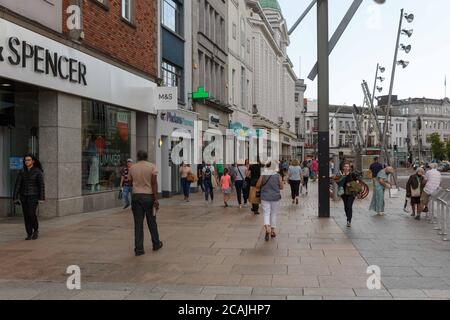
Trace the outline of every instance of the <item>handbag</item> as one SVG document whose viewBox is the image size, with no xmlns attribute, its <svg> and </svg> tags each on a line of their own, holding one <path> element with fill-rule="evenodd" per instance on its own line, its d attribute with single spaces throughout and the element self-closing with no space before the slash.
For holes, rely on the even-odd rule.
<svg viewBox="0 0 450 320">
<path fill-rule="evenodd" d="M 415 189 L 411 188 L 411 197 L 413 197 L 417 198 L 421 196 L 421 183 L 419 179 L 417 178 L 418 183 L 418 187 Z"/>
<path fill-rule="evenodd" d="M 257 196 L 257 188 L 255 186 L 251 186 L 250 188 L 249 197 L 249 202 L 253 204 L 261 204 L 261 200 L 260 197 Z"/>
<path fill-rule="evenodd" d="M 338 196 L 341 197 L 345 194 L 345 191 L 344 187 L 339 187 L 337 193 Z"/>
<path fill-rule="evenodd" d="M 240 177 L 241 176 L 243 183 L 242 187 L 243 189 L 247 189 L 248 187 L 248 182 L 242 175 L 241 171 L 239 170 L 239 166 L 237 169 L 239 173 Z"/>
<path fill-rule="evenodd" d="M 213 188 L 217 188 L 219 184 L 215 176 L 213 174 L 211 177 L 211 180 Z"/>
<path fill-rule="evenodd" d="M 123 198 L 123 193 L 122 189 L 120 189 L 118 195 L 118 200 L 122 200 Z"/>
<path fill-rule="evenodd" d="M 196 176 L 192 173 L 188 173 L 187 177 L 186 178 L 187 182 L 192 183 L 193 183 L 197 181 Z"/>
</svg>

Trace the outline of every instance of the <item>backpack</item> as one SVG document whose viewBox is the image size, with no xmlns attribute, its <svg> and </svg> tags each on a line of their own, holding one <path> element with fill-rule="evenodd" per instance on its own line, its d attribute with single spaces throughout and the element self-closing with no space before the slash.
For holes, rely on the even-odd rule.
<svg viewBox="0 0 450 320">
<path fill-rule="evenodd" d="M 211 169 L 208 167 L 206 167 L 205 172 L 205 177 L 209 179 L 211 176 Z"/>
</svg>

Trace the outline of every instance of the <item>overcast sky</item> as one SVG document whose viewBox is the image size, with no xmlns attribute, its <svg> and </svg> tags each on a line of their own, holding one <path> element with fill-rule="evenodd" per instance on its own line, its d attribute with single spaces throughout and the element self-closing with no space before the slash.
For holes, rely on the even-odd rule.
<svg viewBox="0 0 450 320">
<path fill-rule="evenodd" d="M 388 95 L 396 37 L 401 9 L 405 8 L 405 12 L 415 14 L 415 21 L 410 24 L 404 20 L 403 29 L 414 29 L 413 37 L 402 36 L 401 43 L 412 45 L 412 50 L 408 55 L 400 50 L 399 59 L 410 61 L 410 65 L 405 70 L 398 66 L 393 91 L 399 98 L 424 97 L 441 99 L 445 96 L 444 81 L 446 74 L 448 87 L 447 96 L 450 96 L 450 0 L 386 0 L 385 5 L 377 5 L 373 0 L 365 0 L 330 57 L 330 104 L 361 104 L 363 100 L 361 85 L 362 79 L 367 80 L 372 91 L 377 61 L 387 68 L 382 76 L 386 78 L 382 94 Z M 313 83 L 307 77 L 317 58 L 316 39 L 316 8 L 315 6 L 291 37 L 291 43 L 288 52 L 297 72 L 305 81 L 308 87 L 305 97 L 317 99 L 317 78 Z M 289 29 L 312 0 L 278 0 L 282 8 Z M 354 0 L 329 0 L 330 37 Z"/>
</svg>

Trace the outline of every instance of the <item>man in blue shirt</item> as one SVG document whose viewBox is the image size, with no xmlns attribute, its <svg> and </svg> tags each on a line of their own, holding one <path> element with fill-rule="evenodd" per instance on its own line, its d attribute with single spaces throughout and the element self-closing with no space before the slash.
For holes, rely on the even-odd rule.
<svg viewBox="0 0 450 320">
<path fill-rule="evenodd" d="M 373 179 L 375 179 L 380 171 L 385 167 L 380 163 L 379 162 L 379 157 L 375 157 L 374 160 L 375 161 L 371 164 L 370 169 L 372 176 Z"/>
</svg>

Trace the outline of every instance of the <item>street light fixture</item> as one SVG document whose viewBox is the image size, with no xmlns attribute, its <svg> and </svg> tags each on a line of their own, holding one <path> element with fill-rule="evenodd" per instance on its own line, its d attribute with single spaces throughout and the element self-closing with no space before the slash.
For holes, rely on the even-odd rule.
<svg viewBox="0 0 450 320">
<path fill-rule="evenodd" d="M 397 64 L 402 66 L 404 70 L 407 66 L 408 66 L 410 62 L 402 60 L 399 60 L 397 63 Z"/>
<path fill-rule="evenodd" d="M 377 77 L 377 80 L 381 81 L 379 82 L 384 82 L 385 80 L 385 78 L 380 76 L 381 77 Z"/>
<path fill-rule="evenodd" d="M 409 14 L 405 13 L 404 16 L 408 23 L 412 23 L 414 20 L 414 14 Z"/>
<path fill-rule="evenodd" d="M 401 65 L 404 69 L 409 65 L 409 61 L 398 60 L 398 52 L 400 48 L 406 52 L 404 53 L 409 53 L 411 50 L 411 46 L 400 45 L 400 38 L 402 34 L 411 37 L 413 33 L 413 30 L 407 30 L 402 28 L 403 20 L 404 18 L 408 23 L 412 23 L 414 20 L 414 14 L 410 14 L 404 13 L 404 9 L 401 9 L 400 18 L 395 49 L 394 55 L 392 72 L 391 76 L 389 92 L 385 115 L 385 119 L 384 123 L 387 124 L 389 123 L 391 114 L 390 109 L 391 111 L 393 89 L 395 77 L 396 67 L 397 65 Z M 386 124 L 383 131 L 382 141 L 381 141 L 384 146 L 385 152 L 385 159 L 388 165 L 391 165 L 390 161 L 390 157 L 387 146 L 388 146 L 387 130 L 388 126 Z"/>
<path fill-rule="evenodd" d="M 386 70 L 386 68 L 384 67 L 379 67 L 379 71 L 382 73 L 384 73 Z"/>
<path fill-rule="evenodd" d="M 401 49 L 405 51 L 406 54 L 409 54 L 412 48 L 412 46 L 410 45 L 405 46 L 404 44 L 401 44 Z"/>
<path fill-rule="evenodd" d="M 383 89 L 382 87 L 378 87 L 376 88 L 379 93 L 380 93 L 384 90 Z"/>
<path fill-rule="evenodd" d="M 413 29 L 408 30 L 404 29 L 401 31 L 402 35 L 407 35 L 409 39 L 413 34 L 414 29 L 413 31 Z"/>
</svg>

